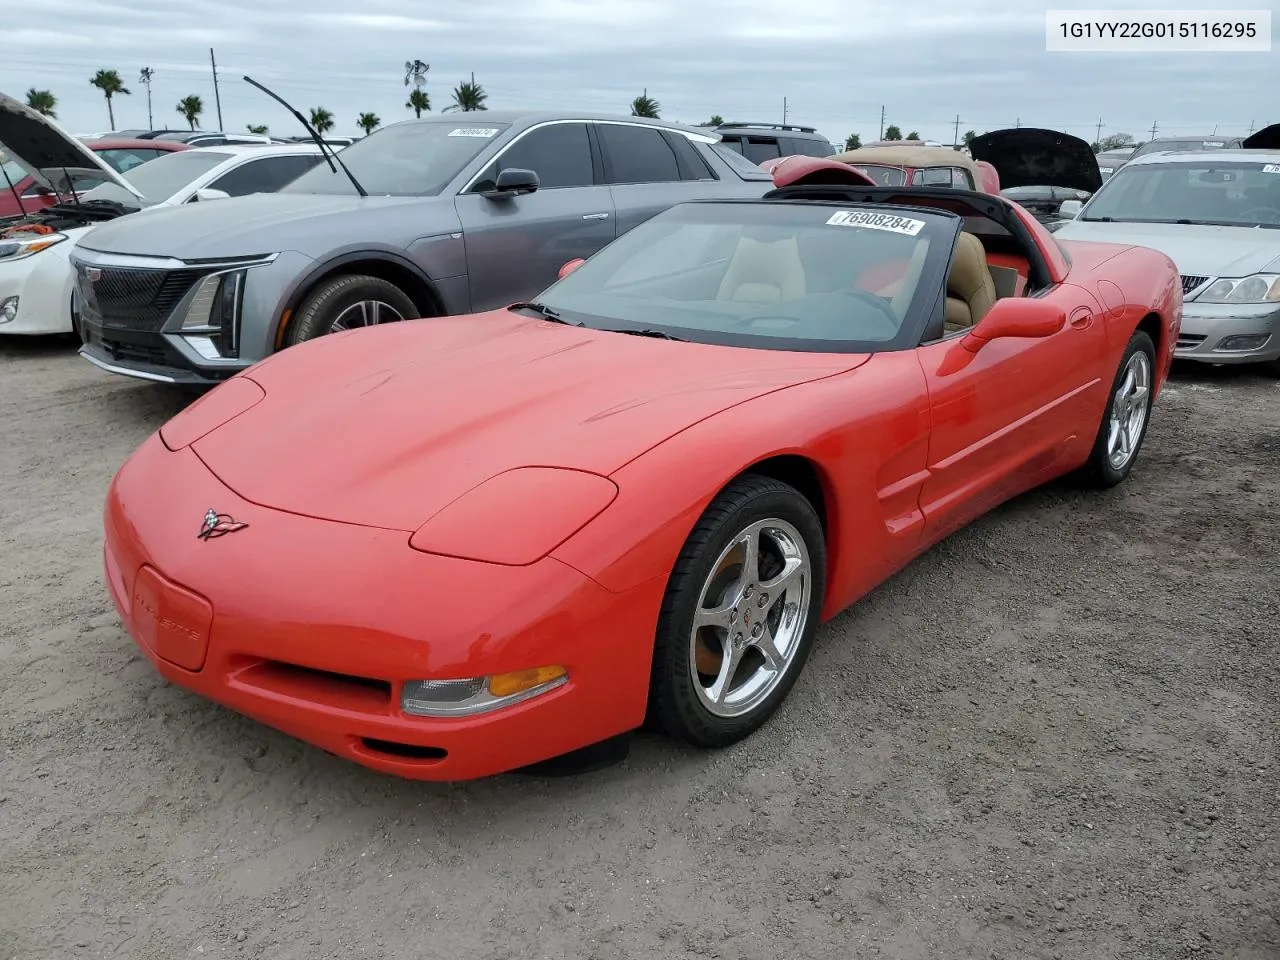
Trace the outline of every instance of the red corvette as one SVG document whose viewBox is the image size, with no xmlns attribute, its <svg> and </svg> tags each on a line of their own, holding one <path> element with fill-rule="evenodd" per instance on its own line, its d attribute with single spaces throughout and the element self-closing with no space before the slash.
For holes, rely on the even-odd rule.
<svg viewBox="0 0 1280 960">
<path fill-rule="evenodd" d="M 1144 248 L 1057 241 L 1023 210 L 994 196 L 955 189 L 806 185 L 777 189 L 764 200 L 682 203 L 628 232 L 529 302 L 483 314 L 390 324 L 321 338 L 268 359 L 210 392 L 148 439 L 114 477 L 105 507 L 105 574 L 121 618 L 147 657 L 169 680 L 349 760 L 404 777 L 449 781 L 494 774 L 614 741 L 650 720 L 672 735 L 708 748 L 733 743 L 761 726 L 799 678 L 818 627 L 937 541 L 1006 499 L 1069 471 L 1104 488 L 1124 480 L 1134 464 L 1177 340 L 1182 305 L 1179 275 L 1169 258 Z"/>
</svg>

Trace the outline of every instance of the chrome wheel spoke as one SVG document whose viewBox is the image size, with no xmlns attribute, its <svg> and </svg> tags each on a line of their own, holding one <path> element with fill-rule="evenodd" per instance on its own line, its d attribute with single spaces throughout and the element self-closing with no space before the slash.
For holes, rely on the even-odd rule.
<svg viewBox="0 0 1280 960">
<path fill-rule="evenodd" d="M 760 539 L 760 532 L 756 530 L 749 530 L 738 539 L 743 551 L 741 580 L 745 586 L 757 581 L 759 577 Z"/>
<path fill-rule="evenodd" d="M 1123 469 L 1136 453 L 1145 426 L 1150 396 L 1151 372 L 1150 361 L 1145 353 L 1137 352 L 1130 356 L 1119 384 L 1113 396 L 1108 426 L 1107 447 L 1108 460 L 1114 469 Z"/>
<path fill-rule="evenodd" d="M 705 628 L 718 628 L 728 631 L 731 625 L 730 616 L 733 612 L 737 599 L 737 592 L 735 589 L 727 602 L 711 608 L 701 608 L 695 613 L 693 626 L 695 631 Z"/>
<path fill-rule="evenodd" d="M 707 697 L 715 704 L 722 705 L 732 689 L 732 684 L 738 669 L 742 661 L 742 650 L 741 646 L 726 641 L 718 673 L 710 688 L 706 692 Z"/>
<path fill-rule="evenodd" d="M 784 561 L 783 571 L 769 580 L 760 582 L 759 587 L 763 598 L 762 603 L 767 603 L 768 600 L 785 592 L 803 579 L 805 564 L 799 557 L 788 557 Z"/>
<path fill-rule="evenodd" d="M 762 655 L 766 668 L 779 674 L 786 668 L 786 656 L 784 651 L 779 648 L 777 639 L 773 630 L 766 625 L 760 637 L 754 640 L 753 645 Z"/>
</svg>

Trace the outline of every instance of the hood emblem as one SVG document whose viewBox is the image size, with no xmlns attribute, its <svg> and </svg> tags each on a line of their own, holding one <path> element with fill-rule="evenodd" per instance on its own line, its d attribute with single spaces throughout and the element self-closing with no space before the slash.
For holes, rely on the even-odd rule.
<svg viewBox="0 0 1280 960">
<path fill-rule="evenodd" d="M 92 282 L 96 282 L 102 278 L 102 271 L 100 268 L 92 267 L 85 268 L 85 276 L 88 281 Z"/>
<path fill-rule="evenodd" d="M 244 522 L 240 522 L 235 520 L 227 514 L 220 514 L 211 507 L 205 514 L 201 528 L 198 534 L 198 539 L 207 540 L 223 536 L 227 534 L 241 530 L 249 525 Z"/>
</svg>

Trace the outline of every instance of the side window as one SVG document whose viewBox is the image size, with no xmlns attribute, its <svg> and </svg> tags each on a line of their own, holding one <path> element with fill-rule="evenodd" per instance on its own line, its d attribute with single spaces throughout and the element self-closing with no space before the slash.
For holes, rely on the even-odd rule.
<svg viewBox="0 0 1280 960">
<path fill-rule="evenodd" d="M 686 137 L 678 133 L 666 132 L 664 135 L 675 154 L 681 179 L 688 181 L 701 181 L 717 179 L 713 171 L 691 141 Z"/>
<path fill-rule="evenodd" d="M 747 158 L 757 165 L 767 160 L 779 158 L 782 154 L 776 139 L 769 137 L 753 137 L 746 138 L 744 154 Z"/>
<path fill-rule="evenodd" d="M 470 191 L 476 193 L 495 189 L 497 175 L 505 169 L 529 169 L 538 174 L 540 190 L 588 186 L 595 184 L 589 138 L 586 123 L 558 123 L 534 129 L 520 137 L 483 172 Z"/>
<path fill-rule="evenodd" d="M 602 140 L 611 169 L 611 182 L 617 184 L 631 184 L 661 182 L 676 182 L 682 179 L 675 152 L 660 129 L 620 124 L 600 123 L 596 128 Z"/>
<path fill-rule="evenodd" d="M 724 146 L 740 154 L 744 153 L 742 141 L 741 137 L 737 136 L 722 136 L 720 143 Z"/>
<path fill-rule="evenodd" d="M 234 197 L 264 192 L 275 192 L 281 184 L 278 182 L 277 167 L 272 161 L 282 158 L 259 158 L 243 164 L 224 174 L 209 184 L 209 188 L 223 191 Z"/>
<path fill-rule="evenodd" d="M 912 178 L 912 184 L 922 186 L 952 186 L 952 168 L 940 167 L 930 167 L 916 170 Z"/>
<path fill-rule="evenodd" d="M 970 190 L 976 189 L 968 171 L 962 168 L 952 168 L 952 186 L 959 189 Z"/>
<path fill-rule="evenodd" d="M 318 154 L 304 154 L 298 155 L 274 157 L 264 162 L 271 164 L 270 168 L 276 182 L 273 191 L 278 190 L 308 171 L 322 161 L 322 157 Z"/>
</svg>

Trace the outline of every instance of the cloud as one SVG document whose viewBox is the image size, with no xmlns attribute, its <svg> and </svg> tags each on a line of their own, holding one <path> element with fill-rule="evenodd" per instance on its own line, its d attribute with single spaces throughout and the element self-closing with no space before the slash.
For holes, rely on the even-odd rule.
<svg viewBox="0 0 1280 960">
<path fill-rule="evenodd" d="M 856 131 L 866 139 L 878 136 L 883 106 L 886 121 L 945 142 L 958 132 L 1021 124 L 1054 127 L 1087 136 L 1124 131 L 1139 137 L 1155 123 L 1163 133 L 1241 133 L 1274 120 L 1275 54 L 1047 54 L 1043 8 L 992 0 L 919 0 L 915 2 L 808 0 L 473 0 L 426 8 L 409 0 L 313 0 L 305 6 L 254 3 L 244 0 L 45 0 L 6 8 L 6 54 L 0 61 L 0 90 L 20 97 L 32 85 L 57 94 L 59 119 L 74 132 L 97 132 L 107 125 L 105 102 L 87 81 L 97 68 L 115 68 L 134 94 L 114 100 L 120 127 L 147 125 L 146 95 L 137 75 L 144 65 L 155 69 L 152 97 L 156 125 L 183 124 L 172 106 L 186 94 L 199 94 L 207 105 L 201 126 L 217 127 L 208 49 L 216 49 L 224 128 L 267 122 L 275 133 L 299 133 L 287 111 L 239 79 L 248 73 L 303 109 L 324 105 L 338 118 L 337 132 L 354 132 L 357 114 L 371 109 L 388 122 L 406 117 L 403 64 L 418 57 L 431 64 L 426 87 L 435 111 L 449 104 L 453 87 L 473 74 L 489 93 L 489 106 L 627 112 L 631 99 L 647 89 L 666 117 L 698 123 L 714 113 L 732 119 L 781 121 L 785 97 L 788 121 L 813 125 L 834 141 Z M 1168 3 L 1126 3 L 1134 9 L 1158 9 Z"/>
</svg>

